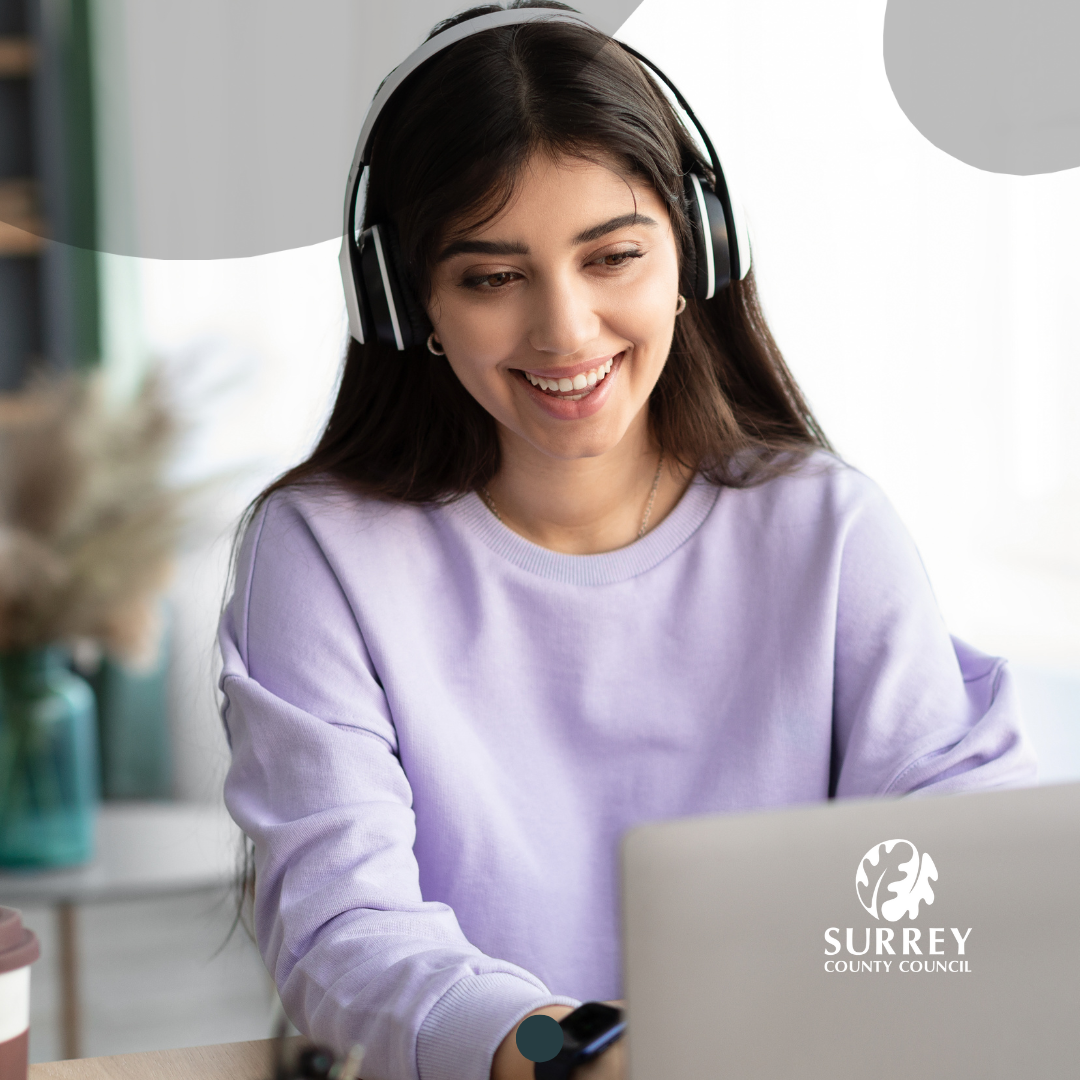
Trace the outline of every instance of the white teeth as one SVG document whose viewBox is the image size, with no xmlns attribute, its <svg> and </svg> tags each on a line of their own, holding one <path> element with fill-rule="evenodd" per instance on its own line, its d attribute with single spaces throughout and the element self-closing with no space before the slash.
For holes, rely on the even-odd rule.
<svg viewBox="0 0 1080 1080">
<path fill-rule="evenodd" d="M 587 389 L 596 385 L 605 378 L 612 368 L 615 357 L 611 357 L 602 365 L 585 373 L 580 373 L 571 378 L 550 379 L 535 375 L 529 372 L 523 372 L 531 384 L 543 390 L 565 394 L 570 391 Z M 579 400 L 585 394 L 575 394 L 568 397 L 567 400 Z"/>
</svg>

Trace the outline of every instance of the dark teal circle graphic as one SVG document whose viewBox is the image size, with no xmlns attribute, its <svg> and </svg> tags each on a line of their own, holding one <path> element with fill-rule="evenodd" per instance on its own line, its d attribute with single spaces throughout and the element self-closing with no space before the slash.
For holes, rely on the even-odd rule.
<svg viewBox="0 0 1080 1080">
<path fill-rule="evenodd" d="M 555 1057 L 563 1047 L 563 1030 L 554 1018 L 546 1015 L 535 1015 L 527 1018 L 519 1025 L 516 1035 L 516 1045 L 523 1056 L 534 1062 L 545 1062 Z"/>
</svg>

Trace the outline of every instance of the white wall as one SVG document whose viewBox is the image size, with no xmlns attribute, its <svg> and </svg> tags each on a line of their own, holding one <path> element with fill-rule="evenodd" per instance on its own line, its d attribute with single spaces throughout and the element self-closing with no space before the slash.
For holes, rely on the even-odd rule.
<svg viewBox="0 0 1080 1080">
<path fill-rule="evenodd" d="M 791 365 L 838 450 L 882 484 L 916 537 L 950 626 L 975 646 L 1014 658 L 1053 777 L 1080 771 L 1080 344 L 1072 315 L 1080 292 L 1080 170 L 1028 179 L 982 173 L 949 157 L 921 138 L 897 106 L 885 77 L 880 46 L 885 0 L 754 0 L 645 0 L 619 35 L 651 56 L 678 81 L 737 173 L 752 222 L 757 273 L 767 313 Z M 255 465 L 223 504 L 224 516 L 238 513 L 247 496 L 310 445 L 328 400 L 345 334 L 334 242 L 287 253 L 226 263 L 140 263 L 146 337 L 155 350 L 175 357 L 201 352 L 209 370 L 236 375 L 241 382 L 206 408 L 208 429 L 198 452 L 204 469 L 248 460 Z M 186 555 L 176 598 L 182 652 L 175 700 L 181 791 L 200 798 L 213 795 L 224 757 L 211 698 L 212 637 L 223 566 L 220 546 Z"/>
<path fill-rule="evenodd" d="M 724 152 L 731 148 L 754 231 L 757 271 L 768 315 L 792 366 L 839 451 L 882 484 L 915 534 L 950 624 L 976 644 L 1026 661 L 1080 668 L 1080 343 L 1073 316 L 1080 293 L 1080 170 L 1043 177 L 1011 177 L 980 172 L 938 151 L 911 126 L 892 96 L 881 58 L 885 0 L 832 0 L 812 6 L 792 0 L 680 0 L 674 5 L 645 0 L 620 35 L 675 73 Z M 708 30 L 684 36 L 676 28 L 704 24 Z"/>
<path fill-rule="evenodd" d="M 181 554 L 170 599 L 174 618 L 173 663 L 170 682 L 177 788 L 179 796 L 206 802 L 219 799 L 227 753 L 217 714 L 216 681 L 219 667 L 215 638 L 233 530 L 243 508 L 264 485 L 308 452 L 327 414 L 343 352 L 347 326 L 337 266 L 336 241 L 285 253 L 216 262 L 131 260 L 139 269 L 145 336 L 149 353 L 162 358 L 185 391 L 179 405 L 195 424 L 181 468 L 185 479 L 219 478 L 214 514 L 203 539 Z"/>
</svg>

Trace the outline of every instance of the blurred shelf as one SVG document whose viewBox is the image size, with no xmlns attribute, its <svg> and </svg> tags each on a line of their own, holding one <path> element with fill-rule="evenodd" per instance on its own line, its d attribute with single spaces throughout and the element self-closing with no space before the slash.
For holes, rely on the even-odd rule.
<svg viewBox="0 0 1080 1080">
<path fill-rule="evenodd" d="M 44 246 L 45 242 L 42 237 L 32 232 L 18 228 L 0 220 L 0 257 L 24 256 L 38 254 Z"/>
<path fill-rule="evenodd" d="M 0 256 L 23 256 L 39 253 L 44 244 L 41 234 L 45 231 L 38 210 L 38 186 L 35 180 L 28 178 L 0 179 Z"/>
<path fill-rule="evenodd" d="M 0 261 L 0 393 L 21 389 L 42 355 L 56 369 L 97 364 L 101 356 L 101 296 L 94 247 L 96 178 L 92 73 L 95 68 L 90 29 L 99 0 L 0 0 Z M 61 233 L 82 243 L 57 245 L 50 238 Z"/>
<path fill-rule="evenodd" d="M 0 36 L 0 78 L 27 77 L 33 72 L 36 60 L 36 50 L 34 44 L 29 38 L 13 36 Z"/>
</svg>

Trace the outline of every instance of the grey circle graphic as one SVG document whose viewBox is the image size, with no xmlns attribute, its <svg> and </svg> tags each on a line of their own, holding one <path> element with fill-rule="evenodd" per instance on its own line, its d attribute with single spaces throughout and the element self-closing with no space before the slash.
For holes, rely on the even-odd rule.
<svg viewBox="0 0 1080 1080">
<path fill-rule="evenodd" d="M 553 1059 L 563 1047 L 564 1036 L 563 1029 L 554 1018 L 544 1015 L 535 1015 L 526 1018 L 518 1027 L 516 1035 L 516 1044 L 518 1049 L 525 1058 L 534 1062 L 543 1062 Z"/>
<path fill-rule="evenodd" d="M 987 171 L 1023 175 L 1055 172 L 1080 166 L 1080 5 L 1075 0 L 888 0 L 884 28 L 884 66 L 896 100 L 913 125 L 934 145 L 965 163 Z"/>
<path fill-rule="evenodd" d="M 345 186 L 363 117 L 382 78 L 422 43 L 435 23 L 481 1 L 439 0 L 320 0 L 312 5 L 287 0 L 98 0 L 90 6 L 89 59 L 92 108 L 74 119 L 42 110 L 41 146 L 71 142 L 69 127 L 81 123 L 76 143 L 91 147 L 97 192 L 81 192 L 97 209 L 93 224 L 62 212 L 64 199 L 45 197 L 32 213 L 13 198 L 0 198 L 0 220 L 65 243 L 116 254 L 161 259 L 215 259 L 245 257 L 316 244 L 341 235 Z M 57 97 L 67 75 L 64 35 L 43 23 L 36 77 L 42 97 Z M 613 34 L 635 10 L 641 0 L 572 0 L 572 5 L 601 30 Z M 0 164 L 0 178 L 26 174 L 24 166 Z M 0 99 L 0 137 L 6 131 Z"/>
</svg>

